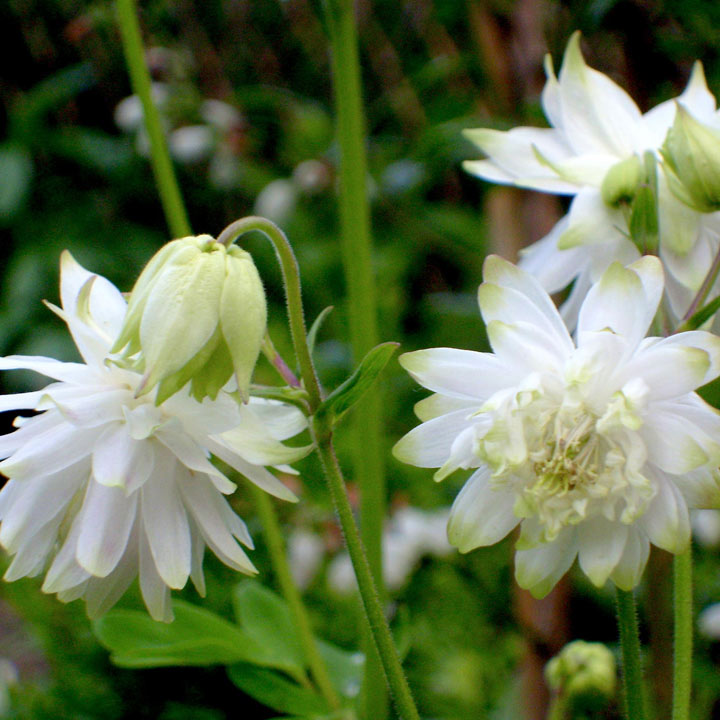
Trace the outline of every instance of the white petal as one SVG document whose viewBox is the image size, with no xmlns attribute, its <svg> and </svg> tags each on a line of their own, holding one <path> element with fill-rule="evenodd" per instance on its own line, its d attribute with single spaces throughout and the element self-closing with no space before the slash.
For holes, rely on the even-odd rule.
<svg viewBox="0 0 720 720">
<path fill-rule="evenodd" d="M 82 363 L 62 362 L 52 358 L 32 356 L 11 355 L 13 356 L 0 357 L 0 370 L 24 369 L 33 371 L 60 381 L 76 384 L 88 384 L 88 378 L 94 377 L 92 370 Z"/>
<path fill-rule="evenodd" d="M 690 527 L 688 510 L 685 502 L 673 481 L 660 471 L 656 471 L 657 483 L 657 493 L 650 503 L 645 513 L 640 519 L 639 523 L 645 531 L 651 543 L 671 553 L 679 553 L 687 549 L 690 538 Z"/>
<path fill-rule="evenodd" d="M 183 465 L 190 470 L 209 475 L 224 493 L 232 492 L 236 486 L 221 472 L 211 463 L 206 454 L 204 449 L 187 436 L 169 429 L 162 429 L 155 432 L 155 437 L 172 452 Z"/>
<path fill-rule="evenodd" d="M 69 424 L 61 424 L 35 437 L 33 441 L 22 447 L 9 458 L 0 463 L 0 471 L 10 477 L 34 477 L 46 475 L 51 471 L 59 471 L 75 463 L 90 454 L 94 443 L 100 431 L 96 429 L 81 430 Z"/>
<path fill-rule="evenodd" d="M 106 487 L 97 482 L 90 482 L 83 506 L 80 513 L 82 527 L 78 538 L 76 556 L 78 563 L 89 573 L 97 577 L 105 577 L 114 569 L 125 551 L 136 516 L 137 504 L 137 494 L 127 497 L 121 488 Z"/>
<path fill-rule="evenodd" d="M 76 556 L 77 541 L 82 529 L 82 517 L 79 513 L 73 521 L 69 534 L 49 568 L 42 586 L 42 591 L 46 593 L 60 593 L 85 583 L 91 575 L 77 563 Z"/>
<path fill-rule="evenodd" d="M 530 549 L 517 551 L 515 555 L 515 574 L 517 582 L 523 588 L 528 590 L 537 598 L 545 597 L 571 566 L 577 553 L 577 548 L 575 536 L 575 528 L 570 527 L 562 531 L 555 541 Z"/>
<path fill-rule="evenodd" d="M 154 466 L 153 442 L 145 440 L 135 440 L 129 436 L 125 424 L 117 423 L 107 428 L 96 442 L 92 459 L 92 473 L 96 482 L 109 487 L 122 487 L 128 496 L 146 482 Z"/>
<path fill-rule="evenodd" d="M 509 366 L 517 373 L 524 375 L 535 371 L 542 372 L 559 373 L 566 362 L 568 353 L 565 348 L 557 345 L 553 336 L 548 335 L 534 325 L 526 322 L 517 322 L 511 325 L 498 321 L 493 321 L 487 325 L 487 335 L 496 357 L 502 366 Z"/>
<path fill-rule="evenodd" d="M 638 530 L 631 526 L 628 531 L 622 555 L 609 578 L 622 590 L 631 591 L 639 582 L 646 565 L 649 554 L 649 543 L 646 537 Z"/>
<path fill-rule="evenodd" d="M 43 526 L 37 529 L 32 538 L 20 546 L 12 562 L 5 573 L 4 579 L 9 582 L 16 580 L 22 577 L 38 575 L 45 568 L 46 562 L 56 542 L 59 527 L 62 520 L 61 516 L 56 516 Z"/>
<path fill-rule="evenodd" d="M 308 424 L 305 416 L 298 408 L 291 405 L 261 398 L 251 397 L 248 405 L 243 407 L 257 416 L 269 433 L 277 440 L 281 441 L 292 437 L 306 429 Z"/>
<path fill-rule="evenodd" d="M 577 152 L 610 153 L 621 159 L 631 155 L 638 144 L 638 127 L 641 115 L 636 105 L 627 93 L 606 76 L 588 67 L 585 63 L 579 46 L 580 38 L 579 33 L 575 33 L 568 43 L 559 77 L 559 87 L 563 129 L 568 140 Z"/>
<path fill-rule="evenodd" d="M 45 394 L 44 390 L 37 391 L 11 394 L 7 395 L 0 395 L 0 412 L 4 412 L 19 409 L 34 409 L 41 399 Z"/>
<path fill-rule="evenodd" d="M 401 366 L 420 384 L 430 390 L 461 399 L 477 399 L 479 405 L 498 390 L 516 384 L 522 376 L 512 367 L 507 367 L 494 354 L 447 348 L 434 348 L 402 354 L 399 359 Z"/>
<path fill-rule="evenodd" d="M 491 545 L 501 540 L 516 527 L 520 520 L 513 512 L 514 494 L 493 488 L 490 482 L 490 471 L 485 468 L 472 475 L 454 501 L 448 523 L 448 538 L 451 544 L 457 547 L 460 552 L 465 553 L 478 547 Z"/>
<path fill-rule="evenodd" d="M 627 237 L 626 221 L 620 210 L 605 204 L 599 189 L 592 187 L 585 187 L 577 194 L 571 203 L 567 217 L 567 229 L 558 237 L 558 248 L 569 249 L 574 247 L 600 245 L 606 258 L 606 265 L 620 258 L 611 255 L 622 243 L 631 244 Z"/>
<path fill-rule="evenodd" d="M 689 472 L 675 478 L 675 483 L 682 494 L 689 508 L 694 508 L 706 510 L 720 508 L 720 471 L 714 468 L 708 469 L 702 469 Z"/>
<path fill-rule="evenodd" d="M 630 268 L 624 268 L 618 263 L 614 263 L 605 272 L 599 282 L 591 288 L 580 311 L 578 322 L 578 332 L 599 331 L 608 330 L 627 339 L 629 346 L 634 347 L 642 340 L 657 309 L 659 297 L 647 298 L 639 273 Z M 656 274 L 662 277 L 662 270 L 659 259 L 648 257 L 643 259 L 642 273 Z"/>
<path fill-rule="evenodd" d="M 123 416 L 122 408 L 124 402 L 130 402 L 132 398 L 132 392 L 127 389 L 106 387 L 107 388 L 89 388 L 87 393 L 83 392 L 75 392 L 72 397 L 67 397 L 67 393 L 46 392 L 43 397 L 43 401 L 38 405 L 38 409 L 56 408 L 67 422 L 79 427 L 92 428 L 112 421 L 121 420 Z"/>
<path fill-rule="evenodd" d="M 179 477 L 179 486 L 187 508 L 194 519 L 207 544 L 219 558 L 223 562 L 230 567 L 244 573 L 253 574 L 257 572 L 250 560 L 234 539 L 225 521 L 226 513 L 224 506 L 226 502 L 222 495 L 216 491 L 210 483 L 201 476 L 189 477 Z"/>
<path fill-rule="evenodd" d="M 580 566 L 585 573 L 597 587 L 602 587 L 617 565 L 621 557 L 627 541 L 628 529 L 626 525 L 610 522 L 602 517 L 595 517 L 584 521 L 578 528 L 577 533 L 579 550 L 578 557 Z"/>
<path fill-rule="evenodd" d="M 430 420 L 441 415 L 444 415 L 455 411 L 465 409 L 468 413 L 472 412 L 471 408 L 476 410 L 479 407 L 477 401 L 463 399 L 453 398 L 436 393 L 418 402 L 414 405 L 414 411 L 417 417 L 423 422 Z"/>
<path fill-rule="evenodd" d="M 167 585 L 175 589 L 180 589 L 186 584 L 191 568 L 191 545 L 190 530 L 185 509 L 172 468 L 173 462 L 170 456 L 166 458 L 140 490 L 144 529 L 158 573 Z"/>
<path fill-rule="evenodd" d="M 145 533 L 139 532 L 139 576 L 141 593 L 146 606 L 152 618 L 159 622 L 171 622 L 174 618 L 172 609 L 169 590 L 158 574 Z"/>
<path fill-rule="evenodd" d="M 448 458 L 453 442 L 462 431 L 474 424 L 475 420 L 471 416 L 471 412 L 466 409 L 462 409 L 433 419 L 420 425 L 412 430 L 399 441 L 393 448 L 393 455 L 402 462 L 420 467 L 434 468 L 442 466 Z"/>
<path fill-rule="evenodd" d="M 188 515 L 188 522 L 190 529 L 192 545 L 191 552 L 191 571 L 190 576 L 193 584 L 196 590 L 201 597 L 205 597 L 206 593 L 206 587 L 203 569 L 203 564 L 205 545 L 203 537 L 191 515 Z"/>
</svg>

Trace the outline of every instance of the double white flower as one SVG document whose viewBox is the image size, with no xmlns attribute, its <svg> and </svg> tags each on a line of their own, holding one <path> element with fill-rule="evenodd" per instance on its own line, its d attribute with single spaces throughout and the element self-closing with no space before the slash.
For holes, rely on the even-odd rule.
<svg viewBox="0 0 720 720">
<path fill-rule="evenodd" d="M 552 128 L 519 127 L 506 132 L 489 129 L 468 130 L 465 134 L 487 155 L 487 159 L 464 163 L 465 170 L 487 180 L 573 197 L 568 213 L 549 234 L 526 250 L 520 265 L 537 277 L 547 292 L 557 292 L 575 281 L 570 297 L 563 308 L 564 316 L 572 325 L 586 292 L 613 260 L 627 264 L 640 256 L 630 237 L 627 216 L 620 206 L 608 204 L 603 197 L 603 184 L 612 169 L 635 158 L 641 173 L 644 152 L 650 151 L 657 157 L 674 119 L 678 103 L 700 121 L 717 122 L 716 103 L 705 82 L 702 66 L 697 62 L 686 89 L 678 98 L 664 102 L 643 115 L 627 93 L 603 74 L 586 66 L 581 52 L 579 33 L 575 33 L 568 44 L 559 77 L 555 75 L 549 55 L 546 62 L 547 81 L 542 94 L 542 105 Z M 669 273 L 667 288 L 675 315 L 682 316 L 701 284 L 717 248 L 720 229 L 720 213 L 704 215 L 679 202 L 670 191 L 661 168 L 658 173 L 660 252 Z"/>
<path fill-rule="evenodd" d="M 454 502 L 448 526 L 449 540 L 463 552 L 498 542 L 520 524 L 515 565 L 518 583 L 540 597 L 548 592 L 578 557 L 581 568 L 597 586 L 609 579 L 625 590 L 636 585 L 646 564 L 650 542 L 673 553 L 686 549 L 690 537 L 688 507 L 720 506 L 720 415 L 692 391 L 720 374 L 720 338 L 699 330 L 664 338 L 644 338 L 663 294 L 663 273 L 659 259 L 647 256 L 625 268 L 615 262 L 589 292 L 579 312 L 576 345 L 551 300 L 533 276 L 494 256 L 486 260 L 479 302 L 494 354 L 441 348 L 405 353 L 400 361 L 413 377 L 436 394 L 417 404 L 416 412 L 423 423 L 400 440 L 393 451 L 400 460 L 421 467 L 439 467 L 434 477 L 439 481 L 460 467 L 476 469 Z"/>
<path fill-rule="evenodd" d="M 189 576 L 200 593 L 204 593 L 202 562 L 206 545 L 225 565 L 248 574 L 256 571 L 239 543 L 253 547 L 245 525 L 223 497 L 236 487 L 209 459 L 210 452 L 266 491 L 287 500 L 297 499 L 264 465 L 281 467 L 302 457 L 310 448 L 290 448 L 279 442 L 303 430 L 306 419 L 293 407 L 255 399 L 243 406 L 225 392 L 199 403 L 184 389 L 156 407 L 153 393 L 137 397 L 142 375 L 108 362 L 109 351 L 122 326 L 127 307 L 122 295 L 109 281 L 85 270 L 64 252 L 61 267 L 61 309 L 53 308 L 66 322 L 85 363 L 61 362 L 50 358 L 17 356 L 0 358 L 0 370 L 21 368 L 36 371 L 56 381 L 40 391 L 0 396 L 0 410 L 31 409 L 45 412 L 30 418 L 17 418 L 18 430 L 0 438 L 0 471 L 10 479 L 0 493 L 0 542 L 14 558 L 5 575 L 7 581 L 46 572 L 43 589 L 65 601 L 84 597 L 90 617 L 109 610 L 139 573 L 141 592 L 151 616 L 158 620 L 171 621 L 170 588 L 183 588 Z"/>
</svg>

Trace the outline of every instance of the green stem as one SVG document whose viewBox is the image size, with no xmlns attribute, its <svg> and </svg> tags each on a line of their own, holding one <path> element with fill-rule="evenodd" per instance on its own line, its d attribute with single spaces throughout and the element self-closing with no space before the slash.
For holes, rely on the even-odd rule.
<svg viewBox="0 0 720 720">
<path fill-rule="evenodd" d="M 281 529 L 270 497 L 262 490 L 251 484 L 255 502 L 264 530 L 264 534 L 274 571 L 282 593 L 290 609 L 313 677 L 320 691 L 332 709 L 336 711 L 341 705 L 341 701 L 330 680 L 325 662 L 320 654 L 311 626 L 310 620 L 300 594 L 292 576 L 287 557 Z"/>
<path fill-rule="evenodd" d="M 339 183 L 340 236 L 345 279 L 347 287 L 347 306 L 351 348 L 356 363 L 379 342 L 376 293 L 372 263 L 372 245 L 367 182 L 368 178 L 358 42 L 353 0 L 326 0 L 326 13 L 330 42 L 338 142 L 340 150 Z M 379 394 L 371 393 L 354 410 L 351 431 L 355 439 L 353 445 L 353 474 L 360 490 L 360 518 L 362 535 L 373 575 L 380 594 L 384 596 L 382 569 L 382 544 L 383 524 L 386 512 L 386 497 L 381 398 Z M 370 652 L 372 644 L 365 642 L 367 660 L 363 693 L 366 717 L 381 720 L 387 715 L 387 703 L 378 659 Z"/>
<path fill-rule="evenodd" d="M 243 234 L 253 231 L 260 231 L 271 241 L 277 254 L 282 271 L 286 295 L 288 316 L 295 353 L 308 396 L 311 409 L 314 412 L 320 404 L 322 397 L 320 386 L 316 376 L 307 341 L 306 329 L 302 302 L 299 270 L 295 256 L 285 234 L 271 221 L 261 217 L 251 216 L 236 221 L 223 230 L 216 240 L 228 247 Z"/>
<path fill-rule="evenodd" d="M 120 32 L 128 70 L 133 91 L 140 99 L 143 109 L 144 124 L 149 138 L 151 154 L 150 158 L 165 215 L 171 234 L 176 238 L 192 235 L 191 230 L 171 161 L 159 114 L 152 98 L 150 75 L 144 59 L 144 53 L 136 9 L 135 0 L 117 0 L 117 13 Z"/>
<path fill-rule="evenodd" d="M 626 717 L 630 720 L 646 720 L 645 707 L 638 622 L 634 596 L 632 591 L 626 591 L 616 588 L 617 610 L 622 652 L 623 677 L 626 707 Z"/>
<path fill-rule="evenodd" d="M 674 628 L 673 697 L 672 720 L 689 720 L 690 716 L 691 683 L 692 671 L 693 610 L 692 585 L 692 551 L 690 547 L 687 551 L 674 557 Z"/>
<path fill-rule="evenodd" d="M 419 714 L 414 703 L 383 609 L 347 495 L 343 478 L 333 447 L 331 430 L 320 420 L 315 418 L 312 427 L 313 435 L 329 486 L 336 512 L 339 518 L 345 540 L 355 573 L 366 618 L 370 626 L 376 649 L 380 657 L 399 714 L 403 720 L 419 720 Z"/>
<path fill-rule="evenodd" d="M 564 693 L 560 692 L 555 695 L 551 700 L 549 710 L 548 708 L 547 720 L 567 720 L 567 704 Z"/>
</svg>

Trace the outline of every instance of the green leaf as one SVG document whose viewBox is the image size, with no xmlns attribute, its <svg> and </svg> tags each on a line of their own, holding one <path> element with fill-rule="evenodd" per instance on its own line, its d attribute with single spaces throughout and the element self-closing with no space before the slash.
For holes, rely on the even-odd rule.
<svg viewBox="0 0 720 720">
<path fill-rule="evenodd" d="M 317 410 L 317 416 L 322 417 L 329 417 L 332 423 L 336 423 L 369 389 L 383 370 L 398 347 L 400 343 L 388 342 L 379 345 L 369 351 L 353 374 L 329 395 Z"/>
<path fill-rule="evenodd" d="M 330 679 L 335 689 L 344 697 L 351 699 L 357 697 L 360 691 L 365 660 L 362 652 L 345 650 L 325 641 L 319 640 L 317 642 L 319 651 L 326 665 Z"/>
<path fill-rule="evenodd" d="M 329 708 L 325 700 L 312 690 L 301 687 L 273 671 L 243 663 L 233 665 L 228 668 L 228 674 L 232 682 L 243 691 L 268 707 L 281 712 L 309 718 L 325 715 L 329 713 Z"/>
<path fill-rule="evenodd" d="M 112 610 L 93 624 L 95 634 L 102 645 L 111 651 L 111 659 L 116 665 L 134 668 L 168 666 L 204 666 L 242 662 L 257 662 L 265 657 L 264 649 L 253 639 L 234 625 L 215 614 L 191 604 L 176 600 L 172 603 L 176 620 L 170 623 L 155 622 L 145 612 L 130 610 Z"/>
<path fill-rule="evenodd" d="M 22 146 L 11 144 L 5 144 L 0 147 L 0 204 L 0 224 L 4 224 L 16 214 L 23 206 L 30 189 L 33 173 L 33 162 L 28 152 Z"/>
<path fill-rule="evenodd" d="M 311 356 L 314 353 L 317 335 L 320 329 L 329 315 L 333 310 L 334 306 L 328 306 L 319 314 L 313 323 L 307 336 L 307 341 Z"/>
<path fill-rule="evenodd" d="M 288 607 L 282 598 L 255 580 L 247 579 L 236 585 L 233 591 L 233 603 L 237 619 L 244 632 L 264 648 L 268 661 L 264 664 L 281 669 L 298 672 L 303 670 L 306 665 L 303 649 Z"/>
</svg>

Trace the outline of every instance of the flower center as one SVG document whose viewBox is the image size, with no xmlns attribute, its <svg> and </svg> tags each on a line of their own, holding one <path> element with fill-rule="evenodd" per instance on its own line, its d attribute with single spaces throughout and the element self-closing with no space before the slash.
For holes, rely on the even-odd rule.
<svg viewBox="0 0 720 720">
<path fill-rule="evenodd" d="M 597 515 L 627 523 L 631 522 L 642 513 L 653 494 L 652 483 L 642 472 L 646 458 L 645 447 L 635 430 L 642 421 L 623 393 L 616 393 L 600 415 L 589 410 L 576 393 L 564 389 L 556 393 L 537 388 L 530 392 L 524 390 L 490 400 L 484 411 L 490 414 L 493 421 L 488 431 L 477 441 L 476 452 L 493 470 L 493 483 L 514 490 L 516 498 L 514 510 L 518 517 L 533 518 L 538 522 L 541 541 L 552 541 L 563 528 Z"/>
</svg>

